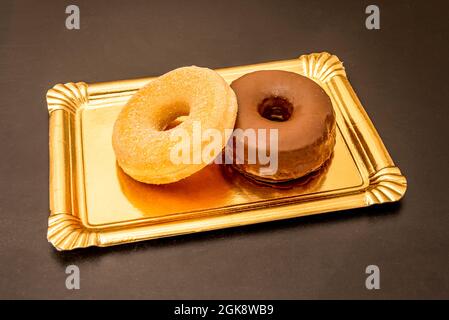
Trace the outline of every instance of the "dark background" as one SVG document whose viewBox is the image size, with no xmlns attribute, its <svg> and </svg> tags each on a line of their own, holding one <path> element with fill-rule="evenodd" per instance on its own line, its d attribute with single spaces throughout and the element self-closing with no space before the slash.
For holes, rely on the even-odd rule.
<svg viewBox="0 0 449 320">
<path fill-rule="evenodd" d="M 256 298 L 449 298 L 449 277 L 448 116 L 448 25 L 449 7 L 447 1 L 215 1 L 0 1 L 0 298 Z M 350 80 L 394 160 L 408 179 L 408 191 L 400 203 L 139 243 L 109 248 L 97 248 L 59 253 L 46 240 L 47 219 L 49 214 L 48 191 L 48 117 L 44 93 L 54 84 L 72 81 L 96 82 L 159 75 L 177 67 L 192 64 L 214 68 L 293 58 L 301 54 L 328 51 L 343 59 Z M 65 288 L 65 267 L 74 263 L 81 269 L 81 290 L 71 292 Z M 381 273 L 381 289 L 370 291 L 365 288 L 365 267 L 371 264 L 379 265 Z M 77 3 L 81 12 L 81 30 L 65 29 L 65 6 Z M 381 29 L 370 31 L 365 28 L 365 7 L 377 3 L 381 12 Z"/>
</svg>

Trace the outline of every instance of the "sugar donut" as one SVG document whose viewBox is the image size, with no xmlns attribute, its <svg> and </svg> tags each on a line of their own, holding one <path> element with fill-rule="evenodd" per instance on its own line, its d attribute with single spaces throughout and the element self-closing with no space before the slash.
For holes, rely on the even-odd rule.
<svg viewBox="0 0 449 320">
<path fill-rule="evenodd" d="M 198 171 L 208 164 L 207 162 L 195 163 L 174 163 L 169 155 L 171 151 L 179 141 L 173 138 L 177 128 L 191 134 L 195 123 L 201 122 L 201 130 L 214 129 L 220 130 L 222 138 L 221 149 L 225 146 L 229 136 L 225 134 L 225 129 L 233 129 L 237 112 L 237 101 L 234 92 L 219 74 L 209 69 L 192 66 L 179 68 L 169 72 L 150 82 L 135 93 L 120 113 L 113 128 L 112 143 L 118 164 L 127 174 L 136 180 L 146 183 L 155 184 L 163 184 L 175 182 L 187 177 Z M 175 128 L 167 129 L 170 124 L 182 115 L 186 119 Z M 210 142 L 201 140 L 201 149 Z"/>
</svg>

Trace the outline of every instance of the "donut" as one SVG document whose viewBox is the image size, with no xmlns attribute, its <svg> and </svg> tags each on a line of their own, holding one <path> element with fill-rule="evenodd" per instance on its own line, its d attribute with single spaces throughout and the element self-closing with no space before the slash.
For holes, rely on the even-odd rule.
<svg viewBox="0 0 449 320">
<path fill-rule="evenodd" d="M 150 184 L 163 184 L 175 182 L 187 177 L 200 170 L 213 160 L 205 161 L 203 157 L 200 162 L 182 163 L 174 162 L 171 153 L 179 144 L 179 132 L 184 132 L 191 136 L 196 124 L 200 123 L 202 131 L 214 129 L 221 133 L 220 148 L 224 147 L 230 135 L 225 133 L 234 128 L 237 110 L 237 103 L 235 94 L 222 77 L 214 71 L 206 68 L 192 66 L 179 68 L 169 72 L 155 79 L 137 91 L 130 99 L 119 114 L 113 128 L 112 143 L 118 165 L 122 168 L 124 172 L 136 180 Z M 210 141 L 201 140 L 200 151 L 206 147 Z M 189 148 L 190 156 L 197 151 L 193 148 Z M 177 126 L 172 124 L 178 120 Z M 177 119 L 183 118 L 182 123 Z"/>
<path fill-rule="evenodd" d="M 244 159 L 236 159 L 236 141 L 229 148 L 233 148 L 234 160 L 232 166 L 239 171 L 256 180 L 273 183 L 286 181 L 302 177 L 320 168 L 332 154 L 336 137 L 336 122 L 334 110 L 330 99 L 323 89 L 311 79 L 292 72 L 276 70 L 266 70 L 249 73 L 237 79 L 230 84 L 236 94 L 239 107 L 235 128 L 244 130 L 249 129 L 266 129 L 266 139 L 269 139 L 268 132 L 273 129 L 277 129 L 278 135 L 278 148 L 277 170 L 268 175 L 260 169 L 267 165 L 261 164 L 259 160 L 250 162 L 247 155 L 249 150 L 258 149 L 258 145 L 245 139 L 239 139 L 245 149 Z M 268 142 L 264 152 L 270 153 Z"/>
</svg>

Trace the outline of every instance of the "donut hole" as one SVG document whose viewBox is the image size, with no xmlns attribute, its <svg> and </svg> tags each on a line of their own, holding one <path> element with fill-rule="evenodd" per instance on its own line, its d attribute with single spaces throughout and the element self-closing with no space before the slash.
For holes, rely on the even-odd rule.
<svg viewBox="0 0 449 320">
<path fill-rule="evenodd" d="M 186 115 L 181 115 L 177 116 L 174 120 L 168 122 L 168 123 L 163 130 L 164 131 L 166 131 L 174 128 L 178 126 L 184 122 L 187 119 L 188 115 L 189 114 L 184 114 Z"/>
<path fill-rule="evenodd" d="M 167 131 L 176 127 L 183 123 L 186 120 L 190 113 L 190 108 L 188 104 L 183 102 L 180 102 L 161 108 L 160 124 L 162 125 L 160 128 L 161 131 Z M 164 112 L 164 110 L 170 110 L 170 112 Z"/>
<path fill-rule="evenodd" d="M 291 102 L 287 99 L 283 97 L 277 96 L 272 96 L 264 99 L 259 103 L 258 108 L 259 113 L 262 117 L 271 121 L 282 122 L 289 120 L 293 112 L 293 106 Z"/>
</svg>

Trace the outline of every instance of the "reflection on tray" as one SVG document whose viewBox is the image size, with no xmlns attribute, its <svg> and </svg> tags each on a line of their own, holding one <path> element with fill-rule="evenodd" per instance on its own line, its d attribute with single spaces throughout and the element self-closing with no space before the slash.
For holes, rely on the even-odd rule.
<svg viewBox="0 0 449 320">
<path fill-rule="evenodd" d="M 224 178 L 218 165 L 210 165 L 190 177 L 174 183 L 162 185 L 152 185 L 139 182 L 129 177 L 117 164 L 117 174 L 123 193 L 133 205 L 140 210 L 149 214 L 154 214 L 154 212 L 162 212 L 166 211 L 175 212 L 184 212 L 191 211 L 203 208 L 220 207 L 228 204 L 232 195 L 231 187 Z"/>
<path fill-rule="evenodd" d="M 161 215 L 165 213 L 184 212 L 226 207 L 232 205 L 245 204 L 249 202 L 309 194 L 318 191 L 324 181 L 331 162 L 332 158 L 318 170 L 302 178 L 290 182 L 273 185 L 257 182 L 249 179 L 228 165 L 211 164 L 192 176 L 174 183 L 162 185 L 152 185 L 139 182 L 130 177 L 116 164 L 117 177 L 122 191 L 130 203 L 144 214 L 153 215 L 155 211 Z"/>
</svg>

